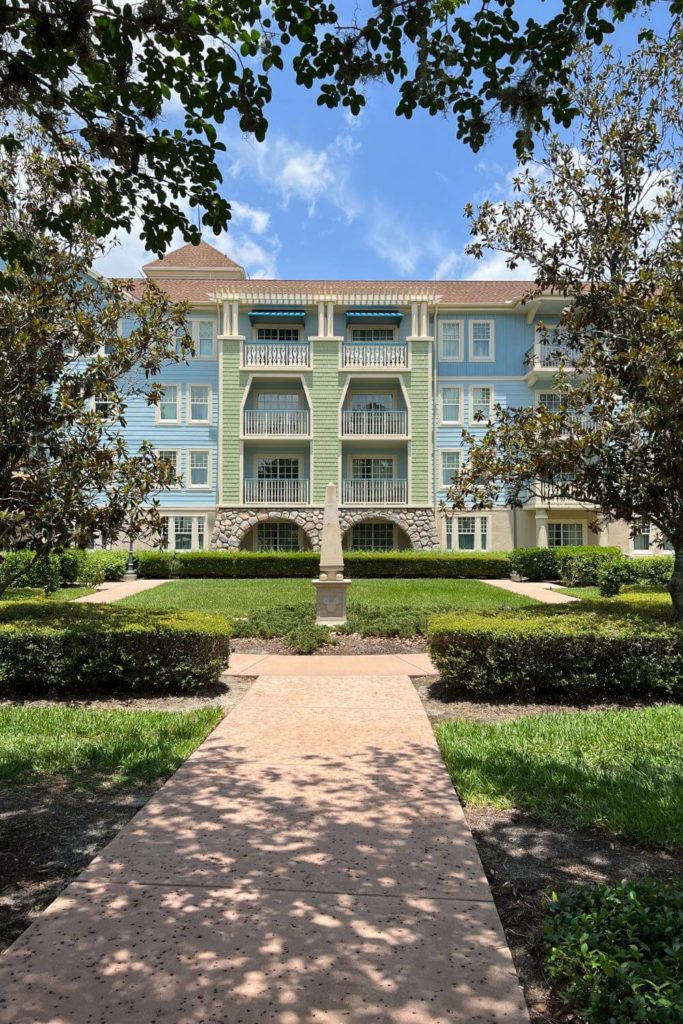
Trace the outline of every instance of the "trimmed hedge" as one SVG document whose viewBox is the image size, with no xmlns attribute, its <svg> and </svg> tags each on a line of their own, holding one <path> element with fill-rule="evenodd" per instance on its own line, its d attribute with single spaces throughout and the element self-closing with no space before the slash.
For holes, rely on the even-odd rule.
<svg viewBox="0 0 683 1024">
<path fill-rule="evenodd" d="M 230 628 L 222 617 L 192 613 L 153 612 L 104 606 L 18 601 L 4 603 L 0 608 L 0 688 L 35 693 L 54 692 L 71 694 L 75 692 L 152 690 L 190 692 L 215 684 L 228 661 L 230 642 Z"/>
<path fill-rule="evenodd" d="M 139 553 L 139 575 L 144 578 L 315 578 L 319 571 L 319 554 L 312 552 L 281 553 L 277 552 L 187 552 L 175 553 L 147 551 Z M 510 573 L 509 560 L 507 553 L 451 554 L 435 552 L 347 552 L 345 556 L 345 565 L 350 578 L 493 578 L 508 577 Z"/>
<path fill-rule="evenodd" d="M 455 692 L 487 698 L 511 697 L 524 701 L 539 697 L 559 699 L 629 699 L 641 697 L 683 698 L 683 630 L 665 618 L 661 606 L 638 612 L 613 602 L 592 601 L 570 606 L 559 606 L 512 613 L 474 614 L 450 613 L 431 618 L 428 633 L 431 654 L 445 684 Z"/>
<path fill-rule="evenodd" d="M 551 548 L 519 548 L 509 552 L 509 557 L 511 572 L 534 582 L 563 579 L 568 585 L 584 586 L 597 584 L 597 577 L 600 566 L 606 561 L 621 557 L 621 550 L 617 547 L 602 547 L 590 546 L 571 546 Z"/>
<path fill-rule="evenodd" d="M 34 552 L 29 550 L 6 551 L 0 555 L 0 583 L 8 582 L 12 588 L 42 588 L 47 593 L 55 590 L 59 587 L 61 580 L 60 562 L 58 556 L 51 556 L 33 564 Z"/>
</svg>

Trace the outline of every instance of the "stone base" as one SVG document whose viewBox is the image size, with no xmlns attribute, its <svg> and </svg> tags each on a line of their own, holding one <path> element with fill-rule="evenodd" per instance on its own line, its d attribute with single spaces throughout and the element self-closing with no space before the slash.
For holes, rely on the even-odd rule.
<svg viewBox="0 0 683 1024">
<path fill-rule="evenodd" d="M 320 551 L 323 517 L 323 508 L 306 506 L 294 508 L 218 508 L 210 548 L 217 550 L 238 550 L 249 531 L 260 523 L 270 521 L 291 522 L 300 527 L 306 536 L 313 550 Z M 438 549 L 438 540 L 435 510 L 428 508 L 361 508 L 340 507 L 340 526 L 344 534 L 354 525 L 369 521 L 389 522 L 396 525 L 406 533 L 414 550 L 428 551 Z"/>
<path fill-rule="evenodd" d="M 314 579 L 312 583 L 316 590 L 316 624 L 328 626 L 344 625 L 347 620 L 347 591 L 351 582 L 349 579 L 329 580 Z"/>
</svg>

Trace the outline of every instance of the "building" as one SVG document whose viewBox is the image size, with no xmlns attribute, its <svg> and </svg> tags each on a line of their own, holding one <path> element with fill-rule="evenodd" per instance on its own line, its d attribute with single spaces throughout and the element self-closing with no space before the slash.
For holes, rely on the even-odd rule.
<svg viewBox="0 0 683 1024">
<path fill-rule="evenodd" d="M 143 267 L 144 274 L 176 300 L 188 300 L 195 355 L 187 365 L 170 366 L 162 376 L 163 400 L 155 409 L 140 401 L 130 407 L 127 431 L 131 444 L 145 437 L 175 462 L 183 485 L 161 496 L 168 549 L 302 549 L 318 547 L 326 483 L 337 482 L 346 547 L 375 549 L 402 548 L 477 551 L 510 549 L 515 546 L 619 543 L 627 552 L 633 547 L 625 523 L 594 534 L 590 529 L 591 511 L 571 502 L 533 499 L 520 511 L 502 507 L 476 514 L 441 512 L 446 490 L 463 459 L 462 428 L 478 432 L 486 428 L 476 417 L 500 405 L 551 404 L 556 356 L 537 334 L 537 325 L 559 315 L 562 300 L 552 296 L 524 304 L 529 281 L 424 281 L 250 280 L 241 266 L 207 243 L 184 246 Z"/>
</svg>

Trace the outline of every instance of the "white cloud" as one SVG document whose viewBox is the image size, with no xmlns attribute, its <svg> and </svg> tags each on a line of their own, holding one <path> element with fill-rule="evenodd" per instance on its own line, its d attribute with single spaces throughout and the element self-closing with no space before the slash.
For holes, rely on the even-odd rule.
<svg viewBox="0 0 683 1024">
<path fill-rule="evenodd" d="M 422 254 L 422 248 L 418 235 L 410 229 L 406 223 L 402 223 L 399 215 L 377 200 L 372 207 L 365 232 L 365 240 L 373 252 L 392 266 L 394 270 L 406 277 L 414 274 Z"/>
<path fill-rule="evenodd" d="M 529 280 L 534 278 L 534 273 L 530 265 L 522 261 L 514 270 L 509 268 L 506 264 L 507 257 L 504 253 L 494 252 L 478 261 L 472 260 L 465 276 L 469 279 L 482 281 L 489 280 L 499 280 L 516 279 Z"/>
<path fill-rule="evenodd" d="M 431 277 L 434 280 L 454 279 L 457 269 L 461 266 L 463 259 L 462 253 L 449 249 L 440 256 L 432 272 Z"/>
<path fill-rule="evenodd" d="M 232 222 L 238 224 L 246 221 L 249 225 L 251 231 L 258 235 L 262 235 L 267 231 L 270 221 L 270 213 L 264 210 L 250 206 L 237 200 L 232 199 L 230 202 L 232 213 Z"/>
</svg>

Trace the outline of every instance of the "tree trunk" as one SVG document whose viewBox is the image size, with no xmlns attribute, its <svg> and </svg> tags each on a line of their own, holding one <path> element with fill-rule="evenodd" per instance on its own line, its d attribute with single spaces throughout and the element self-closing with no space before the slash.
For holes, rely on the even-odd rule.
<svg viewBox="0 0 683 1024">
<path fill-rule="evenodd" d="M 669 585 L 669 589 L 674 609 L 674 613 L 677 621 L 680 625 L 683 625 L 683 545 L 677 545 L 674 549 L 674 568 L 672 577 Z"/>
</svg>

